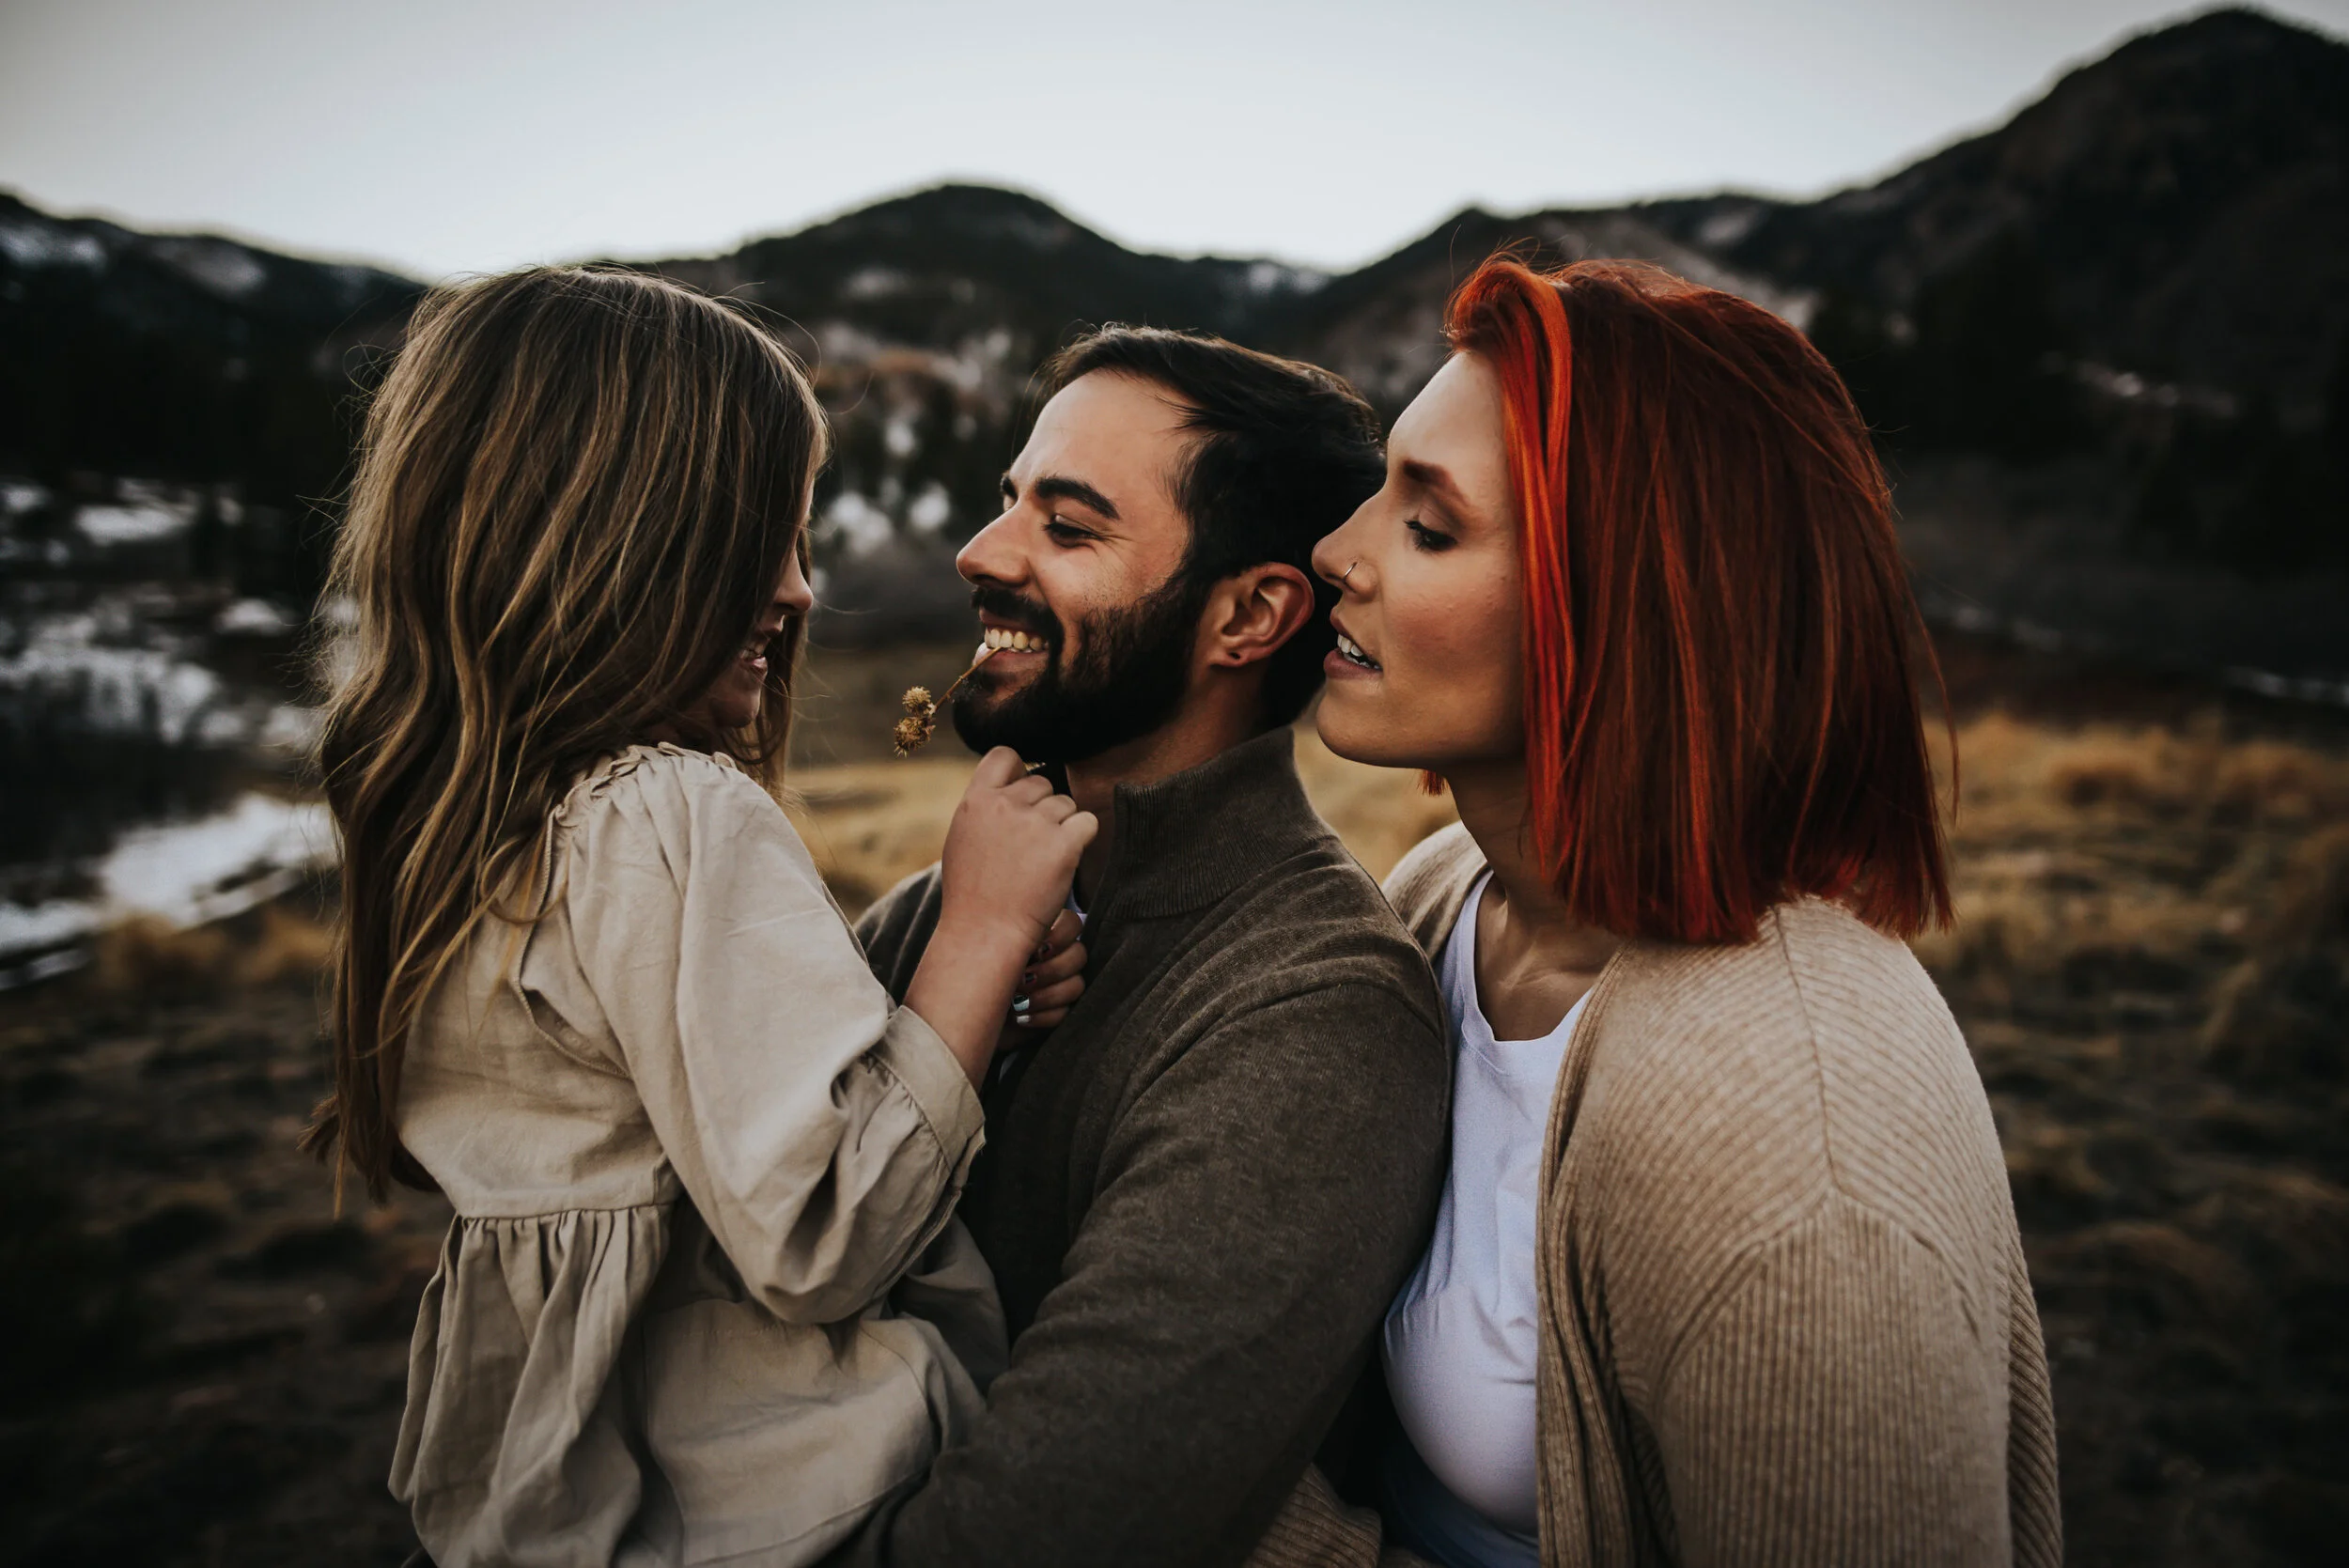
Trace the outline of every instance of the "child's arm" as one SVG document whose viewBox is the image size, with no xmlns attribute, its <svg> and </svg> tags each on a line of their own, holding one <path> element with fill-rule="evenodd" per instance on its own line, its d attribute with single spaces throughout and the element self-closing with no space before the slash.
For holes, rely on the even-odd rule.
<svg viewBox="0 0 2349 1568">
<path fill-rule="evenodd" d="M 824 890 L 812 860 L 778 807 L 745 778 L 705 759 L 672 754 L 646 762 L 595 800 L 575 826 L 565 903 L 582 962 L 656 1132 L 688 1194 L 754 1296 L 781 1319 L 825 1323 L 851 1315 L 882 1294 L 946 1219 L 979 1141 L 981 1112 L 965 1063 L 912 1008 L 893 1008 Z M 966 999 L 967 1032 L 991 1042 L 1003 1003 Z M 1001 983 L 1006 998 L 1025 952 L 1006 951 Z"/>
<path fill-rule="evenodd" d="M 941 861 L 941 907 L 938 926 L 908 986 L 904 1002 L 934 1026 L 976 1085 L 985 1079 L 1024 967 L 1036 962 L 1067 897 L 1079 856 L 1094 834 L 1094 819 L 1038 776 L 1029 776 L 1018 755 L 998 747 L 982 758 L 949 826 Z"/>
</svg>

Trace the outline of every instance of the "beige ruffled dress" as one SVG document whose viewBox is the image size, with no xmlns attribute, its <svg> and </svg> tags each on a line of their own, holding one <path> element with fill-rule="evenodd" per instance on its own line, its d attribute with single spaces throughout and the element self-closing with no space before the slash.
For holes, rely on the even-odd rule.
<svg viewBox="0 0 2349 1568">
<path fill-rule="evenodd" d="M 822 1556 L 968 1424 L 1006 1353 L 992 1280 L 951 1212 L 981 1138 L 981 1108 L 959 1064 L 921 1017 L 890 1002 L 781 808 L 726 759 L 665 746 L 634 748 L 582 779 L 554 815 L 545 870 L 556 895 L 535 926 L 489 922 L 454 964 L 410 1040 L 397 1112 L 401 1141 L 446 1191 L 458 1214 L 419 1315 L 392 1483 L 438 1565 L 800 1564 Z"/>
</svg>

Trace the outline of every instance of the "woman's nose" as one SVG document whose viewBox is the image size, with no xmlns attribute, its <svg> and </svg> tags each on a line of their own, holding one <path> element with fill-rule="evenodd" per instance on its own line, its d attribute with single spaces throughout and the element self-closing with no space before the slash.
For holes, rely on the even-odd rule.
<svg viewBox="0 0 2349 1568">
<path fill-rule="evenodd" d="M 1312 552 L 1311 563 L 1315 573 L 1325 581 L 1343 588 L 1347 585 L 1346 580 L 1352 560 L 1345 549 L 1351 523 L 1330 534 L 1317 542 Z"/>
</svg>

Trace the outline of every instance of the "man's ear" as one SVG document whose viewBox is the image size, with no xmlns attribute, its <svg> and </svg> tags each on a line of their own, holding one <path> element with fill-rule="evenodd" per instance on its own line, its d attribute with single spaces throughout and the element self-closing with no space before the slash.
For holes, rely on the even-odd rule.
<svg viewBox="0 0 2349 1568">
<path fill-rule="evenodd" d="M 1315 613 L 1315 597 L 1312 584 L 1300 570 L 1285 564 L 1268 563 L 1248 567 L 1219 583 L 1210 598 L 1206 614 L 1209 665 L 1239 668 L 1267 659 L 1302 629 Z"/>
</svg>

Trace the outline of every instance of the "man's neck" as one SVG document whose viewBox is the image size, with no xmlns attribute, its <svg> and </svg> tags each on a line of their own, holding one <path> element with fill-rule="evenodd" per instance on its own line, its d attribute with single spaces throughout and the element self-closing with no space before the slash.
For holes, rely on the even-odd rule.
<svg viewBox="0 0 2349 1568">
<path fill-rule="evenodd" d="M 1148 784 L 1204 765 L 1260 733 L 1249 722 L 1252 701 L 1244 708 L 1229 702 L 1197 700 L 1204 694 L 1196 692 L 1168 723 L 1143 737 L 1082 762 L 1065 765 L 1069 794 L 1081 809 L 1094 813 L 1101 827 L 1081 859 L 1075 882 L 1079 905 L 1091 908 L 1108 866 L 1114 839 L 1115 791 L 1119 786 Z"/>
</svg>

